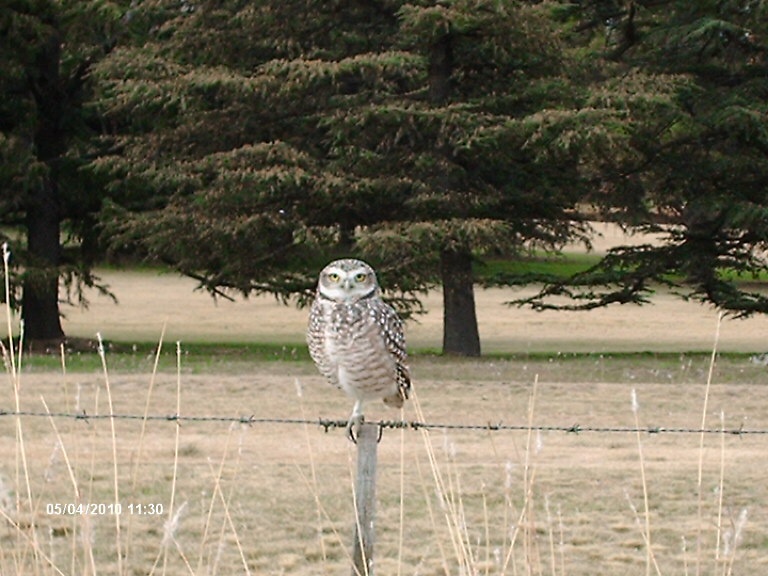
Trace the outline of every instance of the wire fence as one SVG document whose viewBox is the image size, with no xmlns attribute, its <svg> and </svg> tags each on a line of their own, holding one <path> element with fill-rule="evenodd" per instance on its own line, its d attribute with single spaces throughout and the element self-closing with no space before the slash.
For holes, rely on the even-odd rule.
<svg viewBox="0 0 768 576">
<path fill-rule="evenodd" d="M 525 425 L 498 423 L 454 423 L 426 422 L 411 420 L 381 420 L 374 423 L 381 429 L 399 429 L 417 431 L 422 429 L 433 430 L 452 430 L 496 432 L 515 431 L 561 432 L 569 434 L 594 433 L 603 434 L 633 434 L 642 433 L 650 435 L 667 434 L 716 434 L 733 436 L 768 435 L 768 429 L 732 428 L 697 428 L 654 426 L 639 427 L 563 425 Z M 347 427 L 347 420 L 326 419 L 280 418 L 263 418 L 252 415 L 246 416 L 203 416 L 172 414 L 89 414 L 85 411 L 75 412 L 15 411 L 0 410 L 0 419 L 16 417 L 70 419 L 87 423 L 97 420 L 114 420 L 159 421 L 180 423 L 233 423 L 250 426 L 267 425 L 291 425 L 316 426 L 327 432 L 332 429 Z"/>
</svg>

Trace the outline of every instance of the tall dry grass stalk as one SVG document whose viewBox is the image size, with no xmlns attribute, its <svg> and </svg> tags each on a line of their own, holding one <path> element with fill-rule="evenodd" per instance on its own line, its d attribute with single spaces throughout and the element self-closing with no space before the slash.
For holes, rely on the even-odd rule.
<svg viewBox="0 0 768 576">
<path fill-rule="evenodd" d="M 142 458 L 146 436 L 146 431 L 148 420 L 149 410 L 155 387 L 156 379 L 167 327 L 167 323 L 163 323 L 157 347 L 156 347 L 147 391 L 142 414 L 143 414 L 136 451 L 133 462 L 131 474 L 131 483 L 129 491 L 129 495 L 130 501 L 136 501 L 140 465 Z M 130 561 L 132 551 L 131 546 L 133 539 L 134 519 L 134 515 L 129 515 L 126 532 L 127 533 L 125 555 L 127 565 Z"/>
<path fill-rule="evenodd" d="M 443 540 L 440 536 L 440 531 L 438 527 L 439 523 L 432 503 L 433 494 L 430 492 L 430 488 L 419 458 L 416 458 L 415 462 L 421 488 L 429 519 L 429 525 L 431 526 L 435 540 L 438 548 L 440 561 L 443 569 L 444 574 L 449 575 L 452 571 L 448 563 L 448 556 L 444 547 Z"/>
<path fill-rule="evenodd" d="M 434 441 L 427 427 L 420 427 L 432 481 L 431 485 L 426 482 L 418 458 L 416 462 L 428 512 L 440 553 L 444 572 L 447 576 L 458 570 L 460 574 L 491 574 L 491 544 L 494 534 L 491 528 L 491 512 L 484 483 L 481 489 L 482 511 L 482 530 L 485 540 L 485 554 L 478 549 L 483 542 L 471 539 L 462 478 L 454 444 L 444 435 L 445 463 L 441 462 L 434 448 Z M 536 375 L 529 396 L 527 411 L 527 432 L 523 454 L 522 504 L 518 512 L 510 518 L 509 511 L 514 509 L 510 463 L 503 470 L 506 476 L 502 523 L 505 528 L 505 535 L 501 548 L 496 547 L 494 554 L 499 576 L 520 574 L 515 551 L 520 546 L 525 574 L 542 574 L 543 566 L 538 541 L 535 508 L 536 458 L 542 449 L 542 437 L 534 423 L 536 400 L 538 392 L 538 375 Z M 549 566 L 562 566 L 561 574 L 565 574 L 564 560 L 557 558 L 554 542 L 554 526 L 552 516 L 548 513 L 549 547 Z M 436 496 L 453 554 L 449 555 L 443 547 L 436 512 L 430 502 Z M 418 421 L 427 422 L 416 392 L 412 390 L 413 404 Z M 561 521 L 560 534 L 560 555 L 564 549 Z M 499 454 L 491 437 L 494 454 Z M 557 574 L 556 567 L 553 576 Z"/>
<path fill-rule="evenodd" d="M 704 523 L 703 518 L 704 495 L 703 482 L 704 459 L 705 453 L 705 432 L 707 421 L 711 388 L 716 363 L 723 313 L 718 313 L 712 350 L 707 376 L 702 409 L 700 425 L 699 452 L 696 489 L 697 491 L 697 521 L 696 544 L 695 572 L 696 576 L 701 576 L 702 564 L 702 535 Z"/>
<path fill-rule="evenodd" d="M 731 576 L 735 560 L 735 551 L 746 523 L 747 510 L 743 509 L 736 520 L 731 520 L 731 529 L 724 531 L 726 449 L 725 436 L 726 438 L 725 413 L 720 411 L 720 428 L 719 463 L 715 517 L 715 539 L 713 575 Z M 709 523 L 704 517 L 704 467 L 706 449 L 707 423 L 712 384 L 717 357 L 720 331 L 723 316 L 720 312 L 717 319 L 714 342 L 707 373 L 700 424 L 696 480 L 696 511 L 694 568 L 696 576 L 701 576 L 706 558 L 703 546 L 704 532 Z M 641 532 L 646 551 L 646 574 L 650 575 L 652 567 L 658 576 L 662 576 L 662 571 L 655 557 L 651 535 L 651 520 L 648 484 L 639 417 L 639 407 L 636 390 L 632 388 L 632 410 L 634 418 L 643 496 L 643 511 L 642 518 L 627 492 L 625 495 L 634 514 L 637 523 L 643 525 Z M 683 573 L 688 576 L 689 572 L 688 545 L 687 540 L 683 534 L 682 539 Z"/>
<path fill-rule="evenodd" d="M 313 446 L 310 438 L 305 406 L 303 399 L 303 389 L 301 381 L 296 377 L 294 381 L 296 392 L 300 407 L 302 420 L 304 420 L 303 428 L 304 438 L 306 444 L 310 470 L 309 486 L 315 503 L 316 524 L 316 529 L 321 558 L 324 565 L 327 561 L 328 556 L 323 535 L 323 521 L 324 517 L 323 508 L 320 499 L 319 491 Z"/>
<path fill-rule="evenodd" d="M 203 532 L 203 536 L 200 546 L 201 554 L 198 560 L 197 574 L 203 572 L 202 552 L 206 547 L 206 538 L 217 499 L 220 502 L 225 518 L 221 525 L 219 532 L 217 549 L 220 550 L 228 528 L 235 541 L 244 575 L 250 576 L 251 572 L 246 559 L 245 552 L 231 513 L 231 505 L 235 490 L 233 482 L 229 494 L 225 496 L 222 480 L 226 463 L 231 463 L 229 447 L 233 430 L 237 424 L 233 423 L 230 427 L 218 468 L 214 470 L 210 459 L 208 462 L 214 487 Z M 233 481 L 239 471 L 242 452 L 242 424 L 241 429 L 241 434 L 232 474 Z M 214 574 L 218 572 L 218 565 L 219 555 L 217 554 L 214 563 L 209 568 Z"/>
<path fill-rule="evenodd" d="M 73 502 L 80 506 L 83 502 L 82 494 L 78 483 L 73 465 L 69 456 L 68 451 L 45 399 L 41 395 L 40 399 L 48 416 L 49 422 L 56 438 L 57 444 L 61 451 L 63 456 L 69 479 L 72 485 L 73 493 Z M 80 523 L 84 524 L 82 532 L 87 534 L 87 522 L 90 520 L 85 516 L 74 516 L 72 522 L 72 526 L 73 534 L 77 534 Z M 75 574 L 76 564 L 76 547 L 73 539 L 72 553 L 70 561 L 71 569 L 71 573 Z M 96 573 L 92 549 L 90 556 L 92 574 Z"/>
<path fill-rule="evenodd" d="M 725 414 L 721 410 L 720 415 L 721 426 L 720 443 L 720 470 L 719 474 L 716 531 L 715 567 L 713 573 L 717 574 L 717 567 L 721 566 L 721 576 L 732 576 L 737 549 L 741 541 L 742 534 L 747 522 L 748 512 L 747 508 L 742 508 L 736 519 L 730 518 L 730 528 L 724 530 L 724 514 L 725 508 L 724 503 L 725 481 Z"/>
<path fill-rule="evenodd" d="M 24 486 L 26 493 L 26 502 L 22 502 L 21 495 L 17 491 L 16 498 L 16 511 L 19 516 L 26 511 L 32 517 L 35 511 L 26 449 L 21 417 L 19 414 L 21 410 L 21 376 L 22 356 L 24 337 L 24 323 L 20 320 L 19 329 L 18 349 L 14 351 L 13 334 L 13 314 L 10 281 L 10 252 L 7 242 L 2 245 L 5 297 L 7 321 L 8 346 L 3 348 L 3 355 L 13 391 L 14 405 L 16 413 L 15 423 L 16 441 L 15 474 L 16 486 Z M 34 528 L 34 524 L 30 522 L 29 534 L 24 534 L 17 529 L 15 534 L 31 544 L 33 554 L 37 560 L 41 553 L 37 534 Z"/>
<path fill-rule="evenodd" d="M 304 437 L 307 448 L 307 457 L 309 462 L 310 476 L 306 475 L 299 464 L 296 464 L 296 468 L 302 481 L 312 496 L 315 505 L 316 527 L 316 533 L 323 567 L 327 567 L 328 559 L 328 552 L 323 531 L 323 522 L 328 522 L 334 541 L 338 544 L 343 555 L 351 566 L 353 563 L 352 554 L 344 539 L 333 524 L 333 518 L 323 503 L 321 497 L 320 484 L 317 473 L 315 450 L 311 441 L 304 397 L 303 386 L 299 379 L 295 378 L 294 383 L 299 403 L 303 425 Z M 349 469 L 351 475 L 352 465 L 349 461 Z M 354 502 L 354 480 L 352 492 Z"/>
<path fill-rule="evenodd" d="M 535 523 L 534 500 L 534 489 L 536 472 L 535 457 L 541 450 L 541 439 L 540 432 L 535 429 L 534 425 L 535 407 L 538 395 L 538 374 L 534 379 L 533 385 L 529 399 L 527 414 L 527 421 L 528 427 L 524 463 L 523 485 L 525 490 L 524 502 L 518 526 L 522 526 L 523 532 L 523 547 L 525 566 L 530 571 L 532 567 L 538 564 L 538 556 L 535 544 Z M 510 552 L 514 549 L 514 538 L 509 548 Z"/>
<path fill-rule="evenodd" d="M 177 419 L 175 423 L 174 448 L 170 494 L 170 501 L 168 509 L 168 517 L 165 524 L 161 550 L 150 573 L 153 574 L 162 556 L 162 574 L 166 575 L 167 569 L 169 544 L 173 543 L 190 572 L 193 573 L 188 560 L 181 550 L 176 537 L 176 531 L 183 508 L 176 510 L 176 489 L 178 476 L 180 434 L 180 423 L 177 418 L 181 416 L 181 343 L 177 340 L 176 345 L 176 408 L 175 415 Z"/>
<path fill-rule="evenodd" d="M 117 508 L 121 503 L 120 496 L 117 440 L 115 415 L 112 394 L 104 344 L 100 333 L 97 334 L 98 346 L 98 354 L 102 364 L 105 388 L 107 396 L 111 437 L 112 459 L 113 489 L 114 503 Z M 115 514 L 115 540 L 117 555 L 118 574 L 122 576 L 124 572 L 123 567 L 123 551 L 121 527 L 120 523 L 121 519 L 119 514 Z"/>
<path fill-rule="evenodd" d="M 536 473 L 535 461 L 534 457 L 541 451 L 541 438 L 540 433 L 534 426 L 535 407 L 538 391 L 538 373 L 535 377 L 528 402 L 527 413 L 527 428 L 526 443 L 523 458 L 523 502 L 519 515 L 513 525 L 513 529 L 504 559 L 501 571 L 502 576 L 506 575 L 511 563 L 514 576 L 519 572 L 514 556 L 515 546 L 521 531 L 523 536 L 523 549 L 524 567 L 527 574 L 537 573 L 541 571 L 541 567 L 536 544 L 536 529 L 534 509 L 534 489 Z"/>
<path fill-rule="evenodd" d="M 651 533 L 651 524 L 650 505 L 648 489 L 648 482 L 646 474 L 646 468 L 639 419 L 639 404 L 636 391 L 633 387 L 631 394 L 631 407 L 634 417 L 635 428 L 640 470 L 643 501 L 642 535 L 646 551 L 646 576 L 651 575 L 651 568 L 655 569 L 657 576 L 661 576 L 661 571 L 654 555 Z M 633 511 L 637 514 L 636 508 L 632 506 Z"/>
<path fill-rule="evenodd" d="M 450 481 L 450 475 L 447 479 L 437 459 L 429 430 L 425 427 L 419 427 L 428 458 L 436 495 L 439 503 L 448 532 L 456 563 L 460 571 L 471 575 L 474 570 L 469 543 L 464 539 L 463 515 L 457 505 L 457 494 L 451 490 Z M 412 387 L 411 396 L 418 420 L 424 422 L 428 421 L 425 417 L 416 390 Z"/>
<path fill-rule="evenodd" d="M 398 539 L 397 568 L 397 576 L 402 576 L 402 571 L 403 553 L 405 542 L 404 538 L 405 522 L 405 430 L 401 427 L 399 437 L 400 441 L 399 482 L 399 516 Z M 401 421 L 404 420 L 404 411 L 401 407 L 400 416 Z"/>
<path fill-rule="evenodd" d="M 720 442 L 720 471 L 718 483 L 717 513 L 716 528 L 716 545 L 715 560 L 717 563 L 720 559 L 722 540 L 722 527 L 724 504 L 725 472 L 725 414 L 721 409 L 720 416 L 721 427 Z"/>
</svg>

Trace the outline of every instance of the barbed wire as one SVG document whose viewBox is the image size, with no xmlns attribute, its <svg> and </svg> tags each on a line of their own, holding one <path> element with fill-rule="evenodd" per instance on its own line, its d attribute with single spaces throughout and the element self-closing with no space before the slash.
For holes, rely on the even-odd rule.
<svg viewBox="0 0 768 576">
<path fill-rule="evenodd" d="M 475 423 L 460 424 L 456 423 L 425 422 L 409 420 L 381 420 L 374 423 L 381 429 L 430 430 L 486 431 L 491 432 L 518 431 L 561 432 L 570 434 L 597 433 L 635 434 L 639 432 L 651 435 L 666 434 L 718 434 L 735 436 L 758 435 L 768 435 L 768 429 L 728 428 L 693 428 L 656 426 L 640 427 L 564 425 L 524 425 L 487 422 L 483 424 Z M 170 414 L 89 414 L 85 411 L 76 412 L 11 411 L 0 409 L 0 417 L 20 417 L 70 419 L 87 423 L 93 420 L 125 420 L 174 422 L 178 424 L 185 423 L 208 423 L 212 422 L 233 423 L 250 426 L 271 424 L 290 425 L 317 426 L 327 432 L 332 429 L 346 428 L 348 420 L 291 418 L 264 418 L 253 415 L 245 416 L 205 416 Z"/>
</svg>

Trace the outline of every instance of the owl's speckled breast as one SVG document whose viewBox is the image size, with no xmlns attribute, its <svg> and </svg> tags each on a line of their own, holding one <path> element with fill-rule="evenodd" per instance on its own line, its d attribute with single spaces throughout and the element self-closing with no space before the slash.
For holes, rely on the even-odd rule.
<svg viewBox="0 0 768 576">
<path fill-rule="evenodd" d="M 332 338 L 336 338 L 342 340 L 353 340 L 359 335 L 361 328 L 367 324 L 367 318 L 373 318 L 373 313 L 371 307 L 365 303 L 356 302 L 358 303 L 325 303 L 330 308 L 325 312 L 328 316 L 327 329 Z"/>
<path fill-rule="evenodd" d="M 397 389 L 396 376 L 396 360 L 390 355 L 381 353 L 384 343 L 380 330 L 374 320 L 376 315 L 374 309 L 369 305 L 359 302 L 355 304 L 337 303 L 326 303 L 326 311 L 327 316 L 325 346 L 327 357 L 333 358 L 339 386 L 352 396 L 362 398 L 372 398 L 394 393 Z"/>
</svg>

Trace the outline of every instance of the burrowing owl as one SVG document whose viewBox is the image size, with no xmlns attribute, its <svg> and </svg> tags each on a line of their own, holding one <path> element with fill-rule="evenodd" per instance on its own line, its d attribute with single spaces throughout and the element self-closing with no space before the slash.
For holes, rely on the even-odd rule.
<svg viewBox="0 0 768 576">
<path fill-rule="evenodd" d="M 399 408 L 408 396 L 410 381 L 402 322 L 393 308 L 382 300 L 374 270 L 367 263 L 354 259 L 342 259 L 330 263 L 320 273 L 316 297 L 311 307 L 307 337 L 310 354 L 323 376 L 332 384 L 343 390 L 356 401 L 346 429 L 348 438 L 356 442 L 356 434 L 363 421 L 363 401 L 382 398 L 387 405 Z"/>
</svg>

